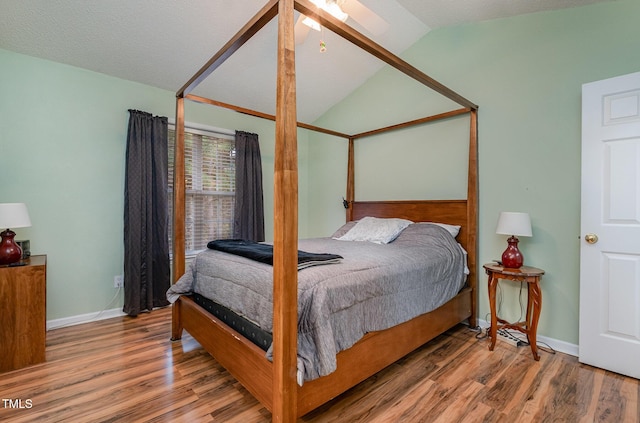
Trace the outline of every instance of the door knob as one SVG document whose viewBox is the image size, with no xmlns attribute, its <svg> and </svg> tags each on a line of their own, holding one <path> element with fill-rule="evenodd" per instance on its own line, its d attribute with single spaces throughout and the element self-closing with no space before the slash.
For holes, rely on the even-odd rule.
<svg viewBox="0 0 640 423">
<path fill-rule="evenodd" d="M 587 234 L 584 239 L 585 239 L 586 242 L 590 244 L 594 244 L 598 242 L 598 236 L 595 234 Z"/>
</svg>

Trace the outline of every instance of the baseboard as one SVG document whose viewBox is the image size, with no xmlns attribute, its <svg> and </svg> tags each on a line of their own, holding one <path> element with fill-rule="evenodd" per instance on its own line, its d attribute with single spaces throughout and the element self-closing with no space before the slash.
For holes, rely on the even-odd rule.
<svg viewBox="0 0 640 423">
<path fill-rule="evenodd" d="M 569 343 L 564 341 L 551 338 L 545 336 L 537 335 L 537 342 L 539 347 L 545 347 L 545 344 L 552 348 L 553 350 L 570 355 L 577 357 L 579 352 L 579 346 L 574 344 Z M 478 321 L 478 325 L 484 329 L 490 327 L 490 322 L 479 319 Z"/>
<path fill-rule="evenodd" d="M 122 307 L 113 309 L 73 316 L 58 319 L 48 320 L 46 323 L 47 330 L 87 323 L 127 315 L 122 311 Z"/>
<path fill-rule="evenodd" d="M 47 330 L 97 321 L 117 317 L 121 317 L 126 315 L 121 308 L 117 308 L 98 312 L 90 313 L 62 318 L 58 319 L 48 320 L 46 324 Z M 539 344 L 546 344 L 556 351 L 578 357 L 579 348 L 578 345 L 573 344 L 560 340 L 539 335 L 537 338 Z M 489 327 L 490 323 L 484 320 L 478 319 L 478 323 L 481 328 L 485 329 Z"/>
</svg>

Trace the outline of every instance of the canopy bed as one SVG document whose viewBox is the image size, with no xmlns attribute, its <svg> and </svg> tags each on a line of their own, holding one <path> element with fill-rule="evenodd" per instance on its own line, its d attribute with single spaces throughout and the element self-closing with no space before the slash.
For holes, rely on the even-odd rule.
<svg viewBox="0 0 640 423">
<path fill-rule="evenodd" d="M 185 273 L 184 216 L 184 100 L 200 102 L 275 121 L 276 140 L 274 174 L 274 227 L 272 281 L 273 310 L 272 315 L 272 360 L 268 360 L 263 349 L 207 311 L 190 296 L 180 296 L 173 306 L 172 339 L 180 339 L 183 329 L 188 331 L 201 345 L 271 412 L 274 421 L 293 421 L 362 381 L 457 324 L 468 319 L 470 325 L 475 327 L 476 302 L 477 172 L 477 105 L 439 83 L 324 11 L 317 9 L 309 0 L 271 0 L 177 92 L 176 113 L 176 144 L 174 172 L 174 210 L 173 279 L 175 283 Z M 348 139 L 348 169 L 345 207 L 347 223 L 369 217 L 407 219 L 414 222 L 439 222 L 461 227 L 456 240 L 466 250 L 469 272 L 464 287 L 449 300 L 434 310 L 387 329 L 369 332 L 352 346 L 339 352 L 336 357 L 337 369 L 327 375 L 299 384 L 297 379 L 298 311 L 298 210 L 297 127 Z M 348 134 L 297 122 L 296 113 L 294 10 L 312 18 L 328 29 L 405 74 L 463 107 L 431 116 L 357 134 Z M 468 114 L 470 123 L 467 198 L 463 200 L 375 201 L 354 201 L 354 143 L 359 139 L 415 125 L 427 124 Z M 263 27 L 276 16 L 278 20 L 278 56 L 276 107 L 275 116 L 194 95 L 191 91 Z"/>
</svg>

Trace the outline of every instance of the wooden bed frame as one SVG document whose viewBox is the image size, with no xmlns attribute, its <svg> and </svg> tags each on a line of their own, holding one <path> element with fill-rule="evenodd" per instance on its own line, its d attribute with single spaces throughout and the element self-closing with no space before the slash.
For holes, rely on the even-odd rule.
<svg viewBox="0 0 640 423">
<path fill-rule="evenodd" d="M 297 386 L 296 416 L 302 416 L 371 376 L 450 328 L 467 319 L 475 327 L 475 286 L 471 283 L 454 298 L 438 309 L 386 330 L 369 333 L 353 346 L 337 354 L 337 370 L 329 375 L 304 383 L 303 387 Z M 273 384 L 274 364 L 266 359 L 264 351 L 199 306 L 190 297 L 181 297 L 174 305 L 174 338 L 178 340 L 183 329 L 187 330 L 201 345 L 269 410 L 273 410 Z M 419 221 L 429 221 L 435 216 L 438 222 L 462 225 L 459 240 L 463 243 L 468 233 L 466 212 L 467 200 L 429 201 L 354 202 L 352 209 L 356 219 L 366 216 L 389 217 L 399 217 Z"/>
<path fill-rule="evenodd" d="M 478 200 L 477 177 L 477 106 L 468 100 L 444 86 L 306 0 L 271 0 L 177 92 L 175 161 L 174 166 L 174 206 L 173 281 L 177 281 L 185 269 L 184 99 L 188 99 L 275 121 L 276 143 L 274 175 L 274 271 L 273 362 L 266 360 L 265 352 L 197 305 L 189 297 L 181 297 L 173 306 L 172 339 L 180 339 L 183 330 L 187 330 L 199 343 L 272 413 L 273 421 L 291 422 L 364 380 L 455 325 L 467 319 L 472 327 L 476 326 L 477 216 Z M 399 217 L 417 221 L 432 221 L 460 225 L 461 229 L 457 239 L 467 251 L 470 272 L 467 285 L 457 296 L 438 309 L 392 328 L 368 334 L 352 347 L 338 354 L 336 372 L 298 386 L 296 380 L 297 364 L 297 271 L 298 210 L 297 133 L 298 127 L 348 139 L 349 144 L 347 184 L 347 220 L 354 220 L 366 216 Z M 294 10 L 312 18 L 327 28 L 393 67 L 459 104 L 464 108 L 353 135 L 296 122 Z M 403 128 L 451 118 L 468 114 L 470 123 L 467 200 L 380 201 L 370 202 L 354 201 L 354 144 L 357 139 Z M 203 80 L 277 15 L 278 21 L 278 72 L 275 116 L 189 94 Z"/>
</svg>

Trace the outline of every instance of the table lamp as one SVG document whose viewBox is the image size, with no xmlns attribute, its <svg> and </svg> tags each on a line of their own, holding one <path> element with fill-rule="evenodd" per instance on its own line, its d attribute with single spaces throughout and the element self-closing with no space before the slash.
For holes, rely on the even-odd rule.
<svg viewBox="0 0 640 423">
<path fill-rule="evenodd" d="M 523 256 L 518 247 L 518 240 L 517 236 L 532 236 L 531 221 L 528 213 L 512 212 L 501 212 L 499 216 L 496 232 L 497 234 L 510 235 L 507 241 L 509 245 L 502 255 L 502 265 L 507 268 L 520 268 L 523 264 Z"/>
<path fill-rule="evenodd" d="M 14 242 L 15 233 L 10 228 L 30 227 L 31 223 L 25 203 L 0 203 L 0 228 L 8 228 L 0 233 L 1 238 L 0 247 L 0 264 L 12 264 L 20 261 L 22 254 L 20 247 Z"/>
</svg>

